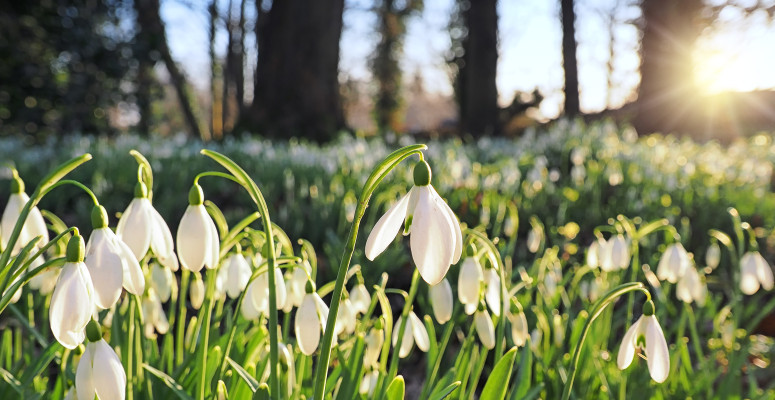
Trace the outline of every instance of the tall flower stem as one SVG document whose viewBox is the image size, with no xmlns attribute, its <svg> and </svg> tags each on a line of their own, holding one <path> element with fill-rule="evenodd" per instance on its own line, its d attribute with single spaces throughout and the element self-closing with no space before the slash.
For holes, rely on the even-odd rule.
<svg viewBox="0 0 775 400">
<path fill-rule="evenodd" d="M 581 335 L 575 349 L 573 357 L 571 362 L 570 371 L 563 390 L 562 400 L 567 400 L 569 399 L 584 342 L 595 319 L 604 311 L 606 307 L 619 297 L 630 292 L 640 291 L 646 295 L 647 300 L 651 300 L 651 294 L 641 282 L 632 282 L 617 286 L 607 293 L 595 303 L 588 319 L 585 324 Z"/>
<path fill-rule="evenodd" d="M 323 400 L 325 388 L 333 338 L 335 322 L 343 290 L 345 280 L 354 251 L 360 224 L 371 196 L 379 184 L 387 175 L 393 169 L 405 159 L 415 154 L 421 154 L 421 151 L 428 148 L 423 143 L 402 148 L 390 154 L 379 164 L 374 169 L 365 184 L 358 203 L 340 264 L 329 310 L 329 314 L 335 317 L 327 319 L 325 331 L 321 346 L 321 350 L 316 369 L 314 399 Z"/>
<path fill-rule="evenodd" d="M 200 366 L 201 368 L 201 373 L 199 385 L 199 400 L 204 400 L 206 392 L 207 362 L 209 340 L 210 326 L 213 306 L 215 301 L 214 297 L 215 285 L 215 269 L 208 274 L 207 280 L 206 299 L 207 303 L 205 306 L 204 324 L 202 326 L 204 330 L 203 337 L 203 342 L 200 350 L 202 353 Z"/>
</svg>

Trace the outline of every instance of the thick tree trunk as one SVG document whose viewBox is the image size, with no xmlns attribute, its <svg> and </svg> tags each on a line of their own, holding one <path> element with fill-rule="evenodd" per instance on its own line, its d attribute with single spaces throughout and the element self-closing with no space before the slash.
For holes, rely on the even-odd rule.
<svg viewBox="0 0 775 400">
<path fill-rule="evenodd" d="M 215 40 L 217 25 L 218 13 L 217 4 L 217 0 L 212 0 L 208 8 L 209 14 L 209 47 L 210 69 L 211 74 L 210 79 L 210 139 L 217 138 L 222 138 L 223 134 L 222 115 L 222 111 L 221 104 L 218 100 L 217 82 L 220 68 L 218 60 L 215 51 Z"/>
<path fill-rule="evenodd" d="M 345 126 L 339 91 L 338 75 L 339 43 L 342 27 L 342 14 L 345 0 L 284 0 L 273 2 L 272 7 L 266 15 L 265 25 L 259 21 L 258 33 L 259 53 L 253 103 L 250 111 L 242 116 L 249 119 L 247 125 L 257 128 L 264 135 L 284 138 L 298 136 L 320 141 L 332 139 Z"/>
<path fill-rule="evenodd" d="M 140 36 L 149 43 L 149 48 L 158 51 L 169 73 L 171 82 L 174 88 L 184 115 L 184 119 L 191 134 L 204 138 L 193 109 L 188 88 L 187 80 L 173 59 L 167 43 L 165 28 L 159 12 L 160 8 L 159 0 L 135 0 L 134 5 L 137 16 L 138 26 L 140 29 Z"/>
<path fill-rule="evenodd" d="M 641 5 L 644 23 L 641 44 L 641 80 L 637 99 L 638 111 L 634 123 L 637 130 L 641 135 L 659 131 L 666 133 L 683 130 L 691 121 L 686 119 L 692 115 L 691 110 L 696 88 L 693 78 L 692 48 L 704 25 L 700 22 L 703 0 L 642 0 Z"/>
<path fill-rule="evenodd" d="M 564 112 L 566 116 L 571 117 L 578 115 L 580 111 L 579 90 L 577 64 L 577 44 L 575 36 L 575 23 L 574 0 L 561 0 L 561 13 L 563 37 L 562 39 L 563 65 L 565 78 L 564 81 Z"/>
<path fill-rule="evenodd" d="M 498 118 L 499 109 L 497 104 L 498 94 L 496 84 L 496 78 L 498 54 L 497 45 L 497 0 L 478 0 L 469 2 L 469 7 L 461 12 L 464 25 L 467 29 L 467 36 L 463 37 L 462 46 L 464 52 L 457 76 L 457 91 L 459 106 L 461 127 L 463 131 L 476 137 L 489 134 L 498 134 L 500 130 Z"/>
</svg>

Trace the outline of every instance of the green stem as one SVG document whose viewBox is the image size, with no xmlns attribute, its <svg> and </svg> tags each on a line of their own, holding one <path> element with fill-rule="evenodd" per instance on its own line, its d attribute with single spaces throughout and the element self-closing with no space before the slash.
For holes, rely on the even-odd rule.
<svg viewBox="0 0 775 400">
<path fill-rule="evenodd" d="M 182 272 L 180 288 L 177 298 L 178 306 L 178 315 L 175 326 L 177 327 L 175 343 L 175 365 L 176 367 L 182 364 L 184 360 L 184 355 L 185 333 L 187 323 L 186 320 L 186 316 L 187 310 L 186 303 L 188 288 L 190 277 L 190 271 L 183 267 Z"/>
<path fill-rule="evenodd" d="M 214 300 L 213 296 L 215 288 L 215 271 L 211 271 L 208 275 L 207 289 L 205 298 L 207 302 L 205 312 L 203 328 L 204 329 L 203 344 L 200 348 L 202 353 L 200 366 L 201 368 L 201 373 L 199 385 L 199 400 L 205 400 L 205 392 L 207 372 L 207 361 L 209 341 L 210 325 Z"/>
<path fill-rule="evenodd" d="M 325 388 L 333 338 L 334 326 L 344 286 L 345 279 L 354 251 L 360 224 L 372 194 L 378 185 L 387 175 L 393 169 L 405 159 L 415 154 L 423 154 L 420 152 L 428 147 L 424 145 L 407 146 L 392 153 L 381 162 L 372 172 L 365 185 L 357 206 L 355 214 L 348 238 L 338 270 L 336 283 L 332 296 L 329 312 L 335 318 L 328 318 L 316 369 L 314 399 L 319 400 L 323 399 Z"/>
<path fill-rule="evenodd" d="M 128 335 L 127 358 L 127 366 L 126 370 L 127 376 L 127 400 L 133 400 L 134 396 L 134 370 L 133 366 L 134 350 L 135 328 L 135 308 L 134 306 L 135 296 L 129 295 L 129 320 Z"/>
<path fill-rule="evenodd" d="M 88 194 L 92 200 L 95 206 L 99 206 L 99 202 L 95 194 L 89 188 L 77 181 L 73 180 L 62 180 L 50 186 L 46 191 L 42 193 L 41 197 L 44 196 L 57 187 L 62 186 L 67 184 L 72 185 L 78 187 Z"/>
<path fill-rule="evenodd" d="M 642 283 L 638 282 L 632 282 L 617 286 L 610 291 L 595 303 L 589 318 L 586 322 L 581 335 L 575 349 L 571 364 L 571 368 L 566 382 L 563 391 L 562 399 L 565 400 L 569 399 L 584 342 L 595 319 L 604 311 L 606 307 L 619 297 L 629 292 L 640 291 L 646 295 L 648 301 L 651 299 L 650 293 Z"/>
</svg>

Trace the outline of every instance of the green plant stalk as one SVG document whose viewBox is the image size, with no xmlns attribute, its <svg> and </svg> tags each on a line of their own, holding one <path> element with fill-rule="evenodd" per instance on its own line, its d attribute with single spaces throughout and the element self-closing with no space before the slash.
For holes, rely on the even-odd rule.
<svg viewBox="0 0 775 400">
<path fill-rule="evenodd" d="M 186 314 L 187 312 L 186 301 L 190 276 L 190 272 L 187 268 L 182 268 L 182 272 L 180 288 L 177 299 L 178 315 L 176 322 L 177 332 L 176 330 L 175 349 L 175 366 L 178 367 L 183 363 L 184 359 L 185 332 L 186 328 Z"/>
<path fill-rule="evenodd" d="M 333 338 L 335 323 L 342 295 L 345 280 L 354 251 L 360 224 L 372 194 L 378 185 L 390 171 L 405 159 L 414 154 L 418 154 L 428 146 L 422 145 L 407 146 L 392 153 L 383 160 L 372 172 L 365 185 L 357 206 L 341 261 L 338 269 L 336 282 L 329 310 L 329 315 L 335 316 L 327 320 L 325 331 L 321 346 L 321 350 L 316 368 L 314 400 L 323 400 L 325 388 Z M 270 302 L 273 299 L 270 294 Z"/>
<path fill-rule="evenodd" d="M 127 365 L 126 369 L 127 377 L 127 400 L 133 400 L 134 396 L 134 372 L 133 363 L 134 347 L 133 349 L 135 334 L 135 312 L 134 301 L 136 301 L 135 296 L 129 295 L 129 318 L 127 354 Z"/>
<path fill-rule="evenodd" d="M 630 276 L 630 282 L 636 282 L 638 275 L 638 271 L 640 267 L 639 256 L 639 244 L 637 240 L 633 240 L 633 247 Z M 628 327 L 632 320 L 633 314 L 634 296 L 635 295 L 631 293 L 628 297 L 627 306 L 627 319 L 625 322 L 625 327 Z"/>
<path fill-rule="evenodd" d="M 199 393 L 198 400 L 205 400 L 205 393 L 207 370 L 207 360 L 209 341 L 210 325 L 214 300 L 215 280 L 216 270 L 212 270 L 208 275 L 207 289 L 205 297 L 207 302 L 205 312 L 203 330 L 204 328 L 203 344 L 200 348 L 201 352 L 201 375 L 199 385 Z"/>
<path fill-rule="evenodd" d="M 563 390 L 562 400 L 569 400 L 571 391 L 584 342 L 593 322 L 605 309 L 610 304 L 617 298 L 629 292 L 640 291 L 646 295 L 648 301 L 651 299 L 651 294 L 641 282 L 633 282 L 616 286 L 594 304 L 591 314 L 585 325 L 578 343 L 576 346 L 571 363 L 571 368 Z"/>
<path fill-rule="evenodd" d="M 261 216 L 264 230 L 268 241 L 267 251 L 269 299 L 269 321 L 268 326 L 270 338 L 270 363 L 269 368 L 270 394 L 275 397 L 280 393 L 279 379 L 277 369 L 279 364 L 278 343 L 278 324 L 276 290 L 275 275 L 276 259 L 273 230 L 266 202 L 261 192 L 256 184 L 240 166 L 226 156 L 210 150 L 201 150 L 202 154 L 208 156 L 228 170 L 246 190 L 256 205 Z M 333 311 L 336 316 L 336 310 Z"/>
</svg>

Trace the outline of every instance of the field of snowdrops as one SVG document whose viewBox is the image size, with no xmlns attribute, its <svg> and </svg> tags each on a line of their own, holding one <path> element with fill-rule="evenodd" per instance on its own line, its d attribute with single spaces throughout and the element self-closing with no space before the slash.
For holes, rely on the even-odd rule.
<svg viewBox="0 0 775 400">
<path fill-rule="evenodd" d="M 770 261 L 775 259 L 775 196 L 772 189 L 775 144 L 768 134 L 724 146 L 655 135 L 637 138 L 632 130 L 609 124 L 559 123 L 516 140 L 483 139 L 476 143 L 434 139 L 418 145 L 406 137 L 395 143 L 348 137 L 324 146 L 296 142 L 278 143 L 249 138 L 204 145 L 177 138 L 163 140 L 124 136 L 113 139 L 71 137 L 32 147 L 11 139 L 0 142 L 2 160 L 0 244 L 0 399 L 95 399 L 483 399 L 775 399 L 773 272 Z"/>
</svg>

